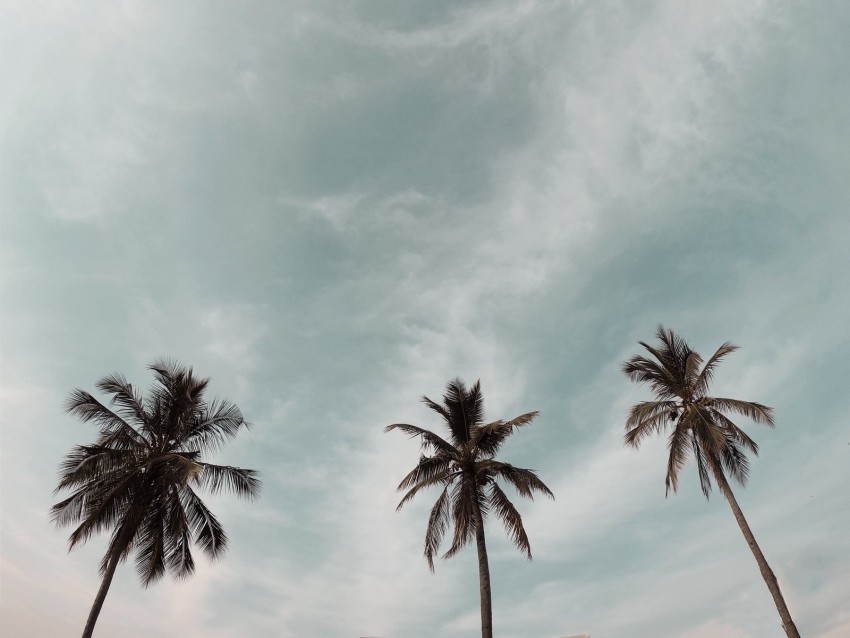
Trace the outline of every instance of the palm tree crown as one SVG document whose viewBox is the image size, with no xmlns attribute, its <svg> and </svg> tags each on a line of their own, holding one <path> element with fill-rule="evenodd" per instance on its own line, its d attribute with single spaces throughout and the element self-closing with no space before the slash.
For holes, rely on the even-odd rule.
<svg viewBox="0 0 850 638">
<path fill-rule="evenodd" d="M 256 471 L 204 462 L 201 454 L 217 450 L 247 425 L 238 407 L 227 401 L 203 401 L 208 379 L 196 377 L 191 370 L 171 361 L 158 361 L 150 366 L 157 381 L 145 399 L 120 373 L 105 377 L 96 384 L 99 390 L 112 396 L 108 406 L 79 388 L 69 396 L 67 411 L 85 422 L 94 422 L 100 431 L 94 444 L 75 446 L 60 464 L 60 478 L 56 491 L 71 490 L 70 496 L 53 506 L 50 515 L 58 526 L 77 525 L 69 539 L 70 550 L 87 541 L 93 534 L 111 529 L 111 536 L 99 570 L 105 576 L 99 598 L 104 597 L 116 565 L 135 550 L 135 566 L 144 587 L 161 578 L 166 571 L 181 579 L 195 571 L 190 545 L 197 544 L 210 558 L 217 558 L 226 550 L 228 539 L 221 524 L 200 499 L 194 488 L 206 488 L 211 492 L 230 491 L 252 500 L 259 492 L 261 484 Z M 92 610 L 91 626 L 100 608 Z"/>
<path fill-rule="evenodd" d="M 428 430 L 410 424 L 393 424 L 386 427 L 386 431 L 397 429 L 413 437 L 421 436 L 423 452 L 416 467 L 402 480 L 397 489 L 407 491 L 396 509 L 400 509 L 422 489 L 435 485 L 444 487 L 430 513 L 426 534 L 424 554 L 430 569 L 434 569 L 433 561 L 451 521 L 454 527 L 452 545 L 442 558 L 450 558 L 474 538 L 476 530 L 491 511 L 501 519 L 513 543 L 531 559 L 531 547 L 519 513 L 496 481 L 500 478 L 512 485 L 520 495 L 532 499 L 535 490 L 553 498 L 553 494 L 533 470 L 519 468 L 494 458 L 502 444 L 515 428 L 526 425 L 539 414 L 535 411 L 521 415 L 509 421 L 498 420 L 484 425 L 483 398 L 478 381 L 469 390 L 459 378 L 447 384 L 443 406 L 424 396 L 422 401 L 443 418 L 449 434 L 448 441 Z"/>
<path fill-rule="evenodd" d="M 657 400 L 638 403 L 631 408 L 626 421 L 625 443 L 638 447 L 646 436 L 659 434 L 672 425 L 672 431 L 668 439 L 669 457 L 665 482 L 667 490 L 677 491 L 679 472 L 685 464 L 690 454 L 694 456 L 703 493 L 708 497 L 715 468 L 721 468 L 741 485 L 745 484 L 750 469 L 745 450 L 758 454 L 758 445 L 729 418 L 728 413 L 736 413 L 770 426 L 774 425 L 772 408 L 759 403 L 710 396 L 708 391 L 715 369 L 724 357 L 739 348 L 728 341 L 721 345 L 703 366 L 703 358 L 671 330 L 658 326 L 657 335 L 660 343 L 655 347 L 639 342 L 655 360 L 637 354 L 623 364 L 623 370 L 633 382 L 650 384 Z"/>
</svg>

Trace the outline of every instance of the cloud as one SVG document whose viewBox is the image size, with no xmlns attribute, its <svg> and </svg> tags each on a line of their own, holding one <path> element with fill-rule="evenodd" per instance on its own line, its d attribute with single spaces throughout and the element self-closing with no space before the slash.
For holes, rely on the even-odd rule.
<svg viewBox="0 0 850 638">
<path fill-rule="evenodd" d="M 61 617 L 83 616 L 97 586 L 98 543 L 66 557 L 62 536 L 45 525 L 54 464 L 71 445 L 90 439 L 91 430 L 60 414 L 64 393 L 117 369 L 145 385 L 152 356 L 175 356 L 214 380 L 210 394 L 234 399 L 256 427 L 225 450 L 226 462 L 260 469 L 266 489 L 257 503 L 211 498 L 233 540 L 229 557 L 186 582 L 140 591 L 131 570 L 122 570 L 105 608 L 104 629 L 122 635 L 161 633 L 174 623 L 205 635 L 464 635 L 478 623 L 475 553 L 468 550 L 429 574 L 421 553 L 430 493 L 397 514 L 395 486 L 417 458 L 416 443 L 381 431 L 394 420 L 439 427 L 418 397 L 438 398 L 449 378 L 482 379 L 488 415 L 495 419 L 541 408 L 541 418 L 504 446 L 506 460 L 538 469 L 558 500 L 518 501 L 535 554 L 531 564 L 516 553 L 497 524 L 489 527 L 497 625 L 505 636 L 601 635 L 758 636 L 777 624 L 775 610 L 725 502 L 716 493 L 706 504 L 689 466 L 679 494 L 664 500 L 665 441 L 657 438 L 635 453 L 620 442 L 625 409 L 646 392 L 629 384 L 617 368 L 662 321 L 681 331 L 704 355 L 728 338 L 743 346 L 718 374 L 716 392 L 773 404 L 779 427 L 755 432 L 763 450 L 739 499 L 807 634 L 831 638 L 842 630 L 847 548 L 834 532 L 850 525 L 836 499 L 846 481 L 846 422 L 840 400 L 848 355 L 839 318 L 846 315 L 846 187 L 845 93 L 834 63 L 846 46 L 837 16 L 792 3 L 538 2 L 421 5 L 304 3 L 206 9 L 127 2 L 108 8 L 19 3 L 6 30 L 3 103 L 3 483 L 29 486 L 4 495 L 4 581 L 25 624 L 48 599 L 57 612 L 48 634 L 70 633 Z"/>
</svg>

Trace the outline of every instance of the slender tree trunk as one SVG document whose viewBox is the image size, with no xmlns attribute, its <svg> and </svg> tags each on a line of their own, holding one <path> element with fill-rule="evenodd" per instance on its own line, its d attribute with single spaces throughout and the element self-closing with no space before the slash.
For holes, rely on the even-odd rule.
<svg viewBox="0 0 850 638">
<path fill-rule="evenodd" d="M 493 638 L 492 625 L 492 610 L 490 577 L 484 530 L 483 519 L 480 509 L 476 501 L 475 508 L 476 522 L 476 536 L 479 570 L 481 613 L 482 638 Z"/>
<path fill-rule="evenodd" d="M 109 561 L 104 574 L 103 579 L 90 612 L 87 622 L 81 638 L 91 638 L 94 628 L 116 570 L 121 553 L 116 551 Z"/>
<path fill-rule="evenodd" d="M 764 580 L 772 596 L 782 622 L 782 627 L 789 638 L 800 638 L 800 635 L 793 621 L 775 576 L 759 547 L 741 509 L 738 504 L 729 485 L 719 467 L 713 466 L 713 472 L 718 485 L 729 503 L 738 524 L 754 556 Z"/>
</svg>

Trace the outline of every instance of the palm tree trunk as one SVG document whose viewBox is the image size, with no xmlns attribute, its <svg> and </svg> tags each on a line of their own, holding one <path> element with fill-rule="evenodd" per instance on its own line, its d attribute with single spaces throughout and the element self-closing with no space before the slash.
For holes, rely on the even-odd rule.
<svg viewBox="0 0 850 638">
<path fill-rule="evenodd" d="M 800 635 L 791 616 L 774 574 L 763 555 L 723 473 L 716 464 L 712 464 L 716 482 L 729 503 L 738 524 L 752 552 L 759 567 L 762 576 L 772 596 L 782 622 L 782 627 L 789 638 L 800 638 Z"/>
<path fill-rule="evenodd" d="M 82 635 L 82 638 L 91 638 L 94 628 L 108 591 L 110 586 L 120 558 L 120 552 L 116 551 L 109 561 L 104 574 L 103 579 L 97 594 Z"/>
<path fill-rule="evenodd" d="M 476 519 L 476 536 L 479 570 L 481 613 L 482 638 L 493 638 L 492 625 L 492 610 L 490 577 L 488 559 L 484 531 L 483 519 L 477 500 L 474 508 Z"/>
</svg>

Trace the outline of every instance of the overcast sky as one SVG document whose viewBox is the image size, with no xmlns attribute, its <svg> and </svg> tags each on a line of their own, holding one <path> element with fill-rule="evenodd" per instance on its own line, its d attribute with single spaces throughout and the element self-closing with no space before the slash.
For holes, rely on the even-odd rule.
<svg viewBox="0 0 850 638">
<path fill-rule="evenodd" d="M 728 339 L 742 346 L 718 371 L 714 393 L 773 405 L 776 429 L 740 421 L 762 447 L 739 501 L 777 576 L 802 636 L 832 638 L 850 635 L 850 424 L 845 401 L 850 373 L 850 178 L 850 6 L 846 2 L 445 0 L 91 2 L 3 0 L 0 18 L 1 156 L 2 582 L 0 634 L 26 638 L 79 635 L 96 592 L 103 535 L 68 555 L 68 529 L 56 530 L 48 519 L 60 459 L 75 444 L 93 441 L 95 429 L 62 413 L 68 393 L 117 370 L 145 389 L 153 379 L 145 366 L 159 356 L 174 356 L 212 379 L 209 395 L 235 401 L 253 425 L 213 460 L 260 470 L 265 491 L 254 504 L 226 495 L 208 499 L 231 537 L 228 555 L 180 584 L 166 579 L 144 591 L 129 563 L 120 566 L 95 633 L 102 636 L 462 638 L 479 633 L 477 559 L 472 547 L 430 573 L 421 553 L 427 514 L 438 493 L 427 493 L 397 514 L 395 486 L 418 459 L 418 443 L 382 429 L 394 421 L 441 427 L 419 397 L 439 398 L 450 378 L 480 379 L 490 420 L 540 409 L 541 416 L 504 445 L 502 459 L 537 470 L 557 499 L 517 500 L 532 545 L 533 563 L 514 550 L 496 520 L 488 524 L 495 630 L 501 638 L 550 638 L 584 632 L 596 638 L 767 638 L 783 636 L 774 605 L 724 498 L 701 496 L 694 466 L 686 466 L 678 494 L 664 498 L 665 441 L 652 439 L 638 451 L 622 447 L 623 422 L 630 403 L 651 397 L 619 371 L 664 322 L 706 356 Z"/>
</svg>

